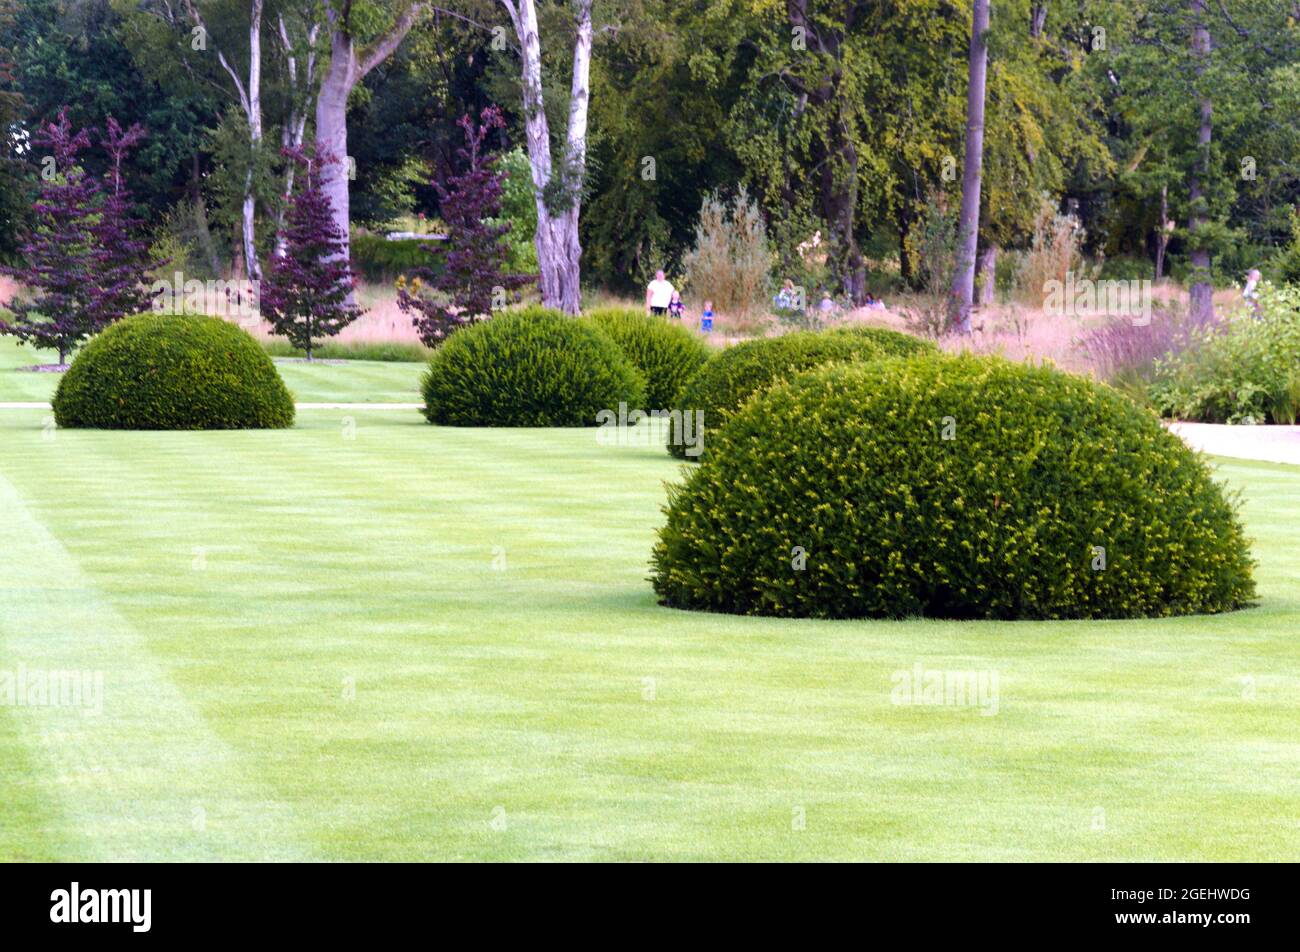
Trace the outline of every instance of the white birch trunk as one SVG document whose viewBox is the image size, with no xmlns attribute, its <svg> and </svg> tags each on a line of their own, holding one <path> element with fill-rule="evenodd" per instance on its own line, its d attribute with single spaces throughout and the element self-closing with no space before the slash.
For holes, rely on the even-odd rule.
<svg viewBox="0 0 1300 952">
<path fill-rule="evenodd" d="M 540 37 L 534 0 L 501 0 L 515 27 L 521 53 L 521 74 L 526 135 L 538 220 L 535 242 L 537 251 L 543 304 L 575 315 L 581 307 L 580 269 L 581 247 L 578 228 L 581 211 L 581 187 L 585 171 L 589 94 L 589 79 L 592 42 L 591 0 L 574 0 L 576 31 L 568 122 L 560 173 L 563 182 L 577 193 L 570 196 L 568 207 L 553 215 L 544 197 L 556 173 L 552 160 L 549 128 L 545 113 L 541 77 Z"/>
<path fill-rule="evenodd" d="M 334 161 L 321 161 L 318 166 L 320 187 L 331 203 L 335 223 L 343 235 L 339 258 L 348 258 L 350 238 L 349 165 L 346 118 L 347 99 L 357 82 L 394 52 L 411 29 L 424 7 L 424 3 L 414 3 L 401 14 L 392 28 L 362 53 L 356 50 L 346 13 L 341 13 L 327 0 L 323 0 L 327 14 L 331 45 L 331 61 L 322 81 L 316 107 L 316 147 L 319 158 L 331 157 Z M 349 292 L 348 303 L 355 304 L 355 293 Z"/>
<path fill-rule="evenodd" d="M 251 279 L 261 278 L 261 270 L 256 251 L 256 205 L 254 185 L 254 158 L 262 143 L 262 122 L 260 101 L 261 55 L 260 33 L 263 14 L 264 0 L 251 0 L 249 31 L 249 64 L 246 82 L 235 70 L 220 48 L 214 47 L 219 62 L 234 84 L 247 125 L 250 149 L 249 166 L 245 178 L 241 215 L 241 248 L 245 271 Z M 185 0 L 185 6 L 190 18 L 212 42 L 211 34 L 192 0 Z"/>
<path fill-rule="evenodd" d="M 263 0 L 253 0 L 250 17 L 249 40 L 248 104 L 247 112 L 250 146 L 250 165 L 246 174 L 245 187 L 242 208 L 242 234 L 249 277 L 255 280 L 261 279 L 261 267 L 256 248 L 256 237 L 254 172 L 256 157 L 261 148 L 263 133 L 260 101 L 261 55 L 260 33 L 263 10 Z"/>
<path fill-rule="evenodd" d="M 1201 227 L 1207 223 L 1203 205 L 1204 195 L 1209 172 L 1204 159 L 1213 138 L 1213 103 L 1203 91 L 1199 104 L 1200 125 L 1198 131 L 1198 144 L 1201 148 L 1201 157 L 1195 162 L 1189 182 L 1188 236 L 1193 245 Z M 1192 247 L 1189 256 L 1193 267 L 1189 298 L 1189 315 L 1195 321 L 1203 323 L 1213 319 L 1213 286 L 1210 279 L 1211 254 L 1206 247 Z M 1191 0 L 1190 7 L 1193 23 L 1191 46 L 1194 56 L 1198 87 L 1204 87 L 1203 75 L 1209 65 L 1213 45 L 1208 25 L 1206 0 Z"/>
<path fill-rule="evenodd" d="M 281 131 L 281 150 L 301 148 L 304 139 L 307 119 L 307 105 L 315 82 L 316 41 L 319 35 L 319 23 L 313 23 L 307 33 L 301 87 L 299 83 L 298 54 L 283 17 L 278 18 L 278 32 L 285 54 L 290 90 L 291 105 L 289 114 Z M 289 160 L 285 165 L 284 181 L 281 206 L 277 213 L 275 255 L 282 258 L 286 252 L 286 242 L 283 232 L 285 212 L 292 195 L 297 163 Z"/>
</svg>

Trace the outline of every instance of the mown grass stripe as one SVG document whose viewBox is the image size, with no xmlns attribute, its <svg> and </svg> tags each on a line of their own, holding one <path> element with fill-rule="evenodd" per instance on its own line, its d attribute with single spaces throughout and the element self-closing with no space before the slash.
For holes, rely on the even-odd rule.
<svg viewBox="0 0 1300 952">
<path fill-rule="evenodd" d="M 146 646 L 140 634 L 101 593 L 74 558 L 31 512 L 14 486 L 0 474 L 0 549 L 9 557 L 0 598 L 0 670 L 8 674 L 12 692 L 25 680 L 25 704 L 13 698 L 12 711 L 31 747 L 46 791 L 62 812 L 57 831 L 70 845 L 62 860 L 237 860 L 306 858 L 294 835 L 292 810 L 249 781 L 234 751 L 217 737 Z M 55 672 L 86 674 L 75 682 L 82 688 L 81 705 L 42 703 L 35 686 Z M 7 763 L 0 770 L 24 769 Z M 78 699 L 66 692 L 63 701 Z"/>
</svg>

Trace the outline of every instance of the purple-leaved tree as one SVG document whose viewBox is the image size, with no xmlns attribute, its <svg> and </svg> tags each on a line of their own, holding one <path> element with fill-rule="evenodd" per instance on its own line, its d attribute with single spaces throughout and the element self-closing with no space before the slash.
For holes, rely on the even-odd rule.
<svg viewBox="0 0 1300 952">
<path fill-rule="evenodd" d="M 288 209 L 284 229 L 277 244 L 283 246 L 283 254 L 273 258 L 261 281 L 261 312 L 276 335 L 285 337 L 311 360 L 314 340 L 335 335 L 364 312 L 349 302 L 353 289 L 345 236 L 337 224 L 330 201 L 322 189 L 322 167 L 339 161 L 331 156 L 316 156 L 297 149 L 284 149 L 284 154 L 304 169 Z"/>
<path fill-rule="evenodd" d="M 102 143 L 110 159 L 99 220 L 93 228 L 97 246 L 97 295 L 95 306 L 99 313 L 97 320 L 102 327 L 127 315 L 139 313 L 149 308 L 155 295 L 147 286 L 149 269 L 164 263 L 151 258 L 148 242 L 138 238 L 143 222 L 135 216 L 132 201 L 122 174 L 122 165 L 127 153 L 145 138 L 145 130 L 137 123 L 125 131 L 111 115 L 106 122 L 107 131 Z"/>
<path fill-rule="evenodd" d="M 99 184 L 78 165 L 76 156 L 90 145 L 89 129 L 73 133 L 65 107 L 54 123 L 41 123 L 32 139 L 34 154 L 40 157 L 42 179 L 39 198 L 33 206 L 34 222 L 20 249 L 24 267 L 3 267 L 3 272 L 22 283 L 30 297 L 16 298 L 9 306 L 13 317 L 0 320 L 0 331 L 38 349 L 56 349 L 62 365 L 76 345 L 99 329 L 95 324 L 95 230 Z"/>
<path fill-rule="evenodd" d="M 468 114 L 459 123 L 466 133 L 466 146 L 457 151 L 467 164 L 466 172 L 433 183 L 440 199 L 441 216 L 447 225 L 448 239 L 441 270 L 418 269 L 412 282 L 399 282 L 398 304 L 403 311 L 414 312 L 413 323 L 426 346 L 435 347 L 458 328 L 489 316 L 493 310 L 519 299 L 518 289 L 538 280 L 537 275 L 511 274 L 504 270 L 510 247 L 501 239 L 510 231 L 510 223 L 491 224 L 500 215 L 504 173 L 497 169 L 497 157 L 483 151 L 484 141 L 491 130 L 505 127 L 499 108 L 491 105 L 483 110 L 480 124 L 476 127 Z M 435 293 L 427 297 L 423 292 L 426 284 Z M 428 248 L 437 255 L 440 249 Z"/>
<path fill-rule="evenodd" d="M 138 124 L 124 132 L 111 117 L 103 143 L 112 162 L 103 186 L 78 164 L 78 154 L 89 147 L 91 130 L 73 131 L 65 106 L 56 122 L 40 124 L 33 138 L 33 148 L 41 166 L 41 195 L 33 207 L 34 223 L 20 250 L 25 265 L 2 270 L 19 281 L 27 293 L 9 305 L 13 318 L 0 321 L 0 333 L 12 335 L 38 349 L 56 349 L 62 365 L 78 344 L 120 318 L 146 309 L 153 297 L 145 283 L 151 263 L 147 244 L 134 237 L 141 223 L 132 217 L 130 196 L 122 177 L 122 163 L 127 152 L 145 136 Z"/>
</svg>

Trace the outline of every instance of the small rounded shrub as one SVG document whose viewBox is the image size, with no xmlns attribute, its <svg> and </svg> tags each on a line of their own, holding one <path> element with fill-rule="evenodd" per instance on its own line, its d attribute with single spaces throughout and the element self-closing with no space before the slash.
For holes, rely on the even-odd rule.
<svg viewBox="0 0 1300 952">
<path fill-rule="evenodd" d="M 504 313 L 455 332 L 436 350 L 423 381 L 424 413 L 430 423 L 455 426 L 549 427 L 596 426 L 600 410 L 617 410 L 621 401 L 631 408 L 641 407 L 645 390 L 643 379 L 612 340 L 600 331 L 560 312 L 537 306 Z"/>
<path fill-rule="evenodd" d="M 933 342 L 900 331 L 869 325 L 848 325 L 836 328 L 827 333 L 849 335 L 856 338 L 870 341 L 883 356 L 905 357 L 929 353 L 935 353 L 939 350 Z"/>
<path fill-rule="evenodd" d="M 603 308 L 590 311 L 582 317 L 583 322 L 600 330 L 613 340 L 632 364 L 642 373 L 646 383 L 645 410 L 670 409 L 687 381 L 710 357 L 710 348 L 696 335 L 679 324 L 665 318 L 647 315 L 640 311 L 624 308 Z"/>
<path fill-rule="evenodd" d="M 113 429 L 172 430 L 280 428 L 292 426 L 296 412 L 292 398 L 270 358 L 254 338 L 234 324 L 216 317 L 149 313 L 127 318 L 106 328 L 84 347 L 60 382 L 52 405 L 58 426 Z"/>
<path fill-rule="evenodd" d="M 750 340 L 730 347 L 713 357 L 688 381 L 677 401 L 676 408 L 682 415 L 703 413 L 703 427 L 712 434 L 751 396 L 802 371 L 834 361 L 877 360 L 906 346 L 872 332 L 838 330 L 826 332 L 794 332 L 778 337 Z M 677 458 L 698 460 L 704 456 L 709 442 L 705 439 L 703 447 L 692 447 L 694 455 L 686 451 L 692 442 L 690 430 L 679 435 L 678 416 L 670 419 L 668 452 Z M 934 350 L 933 345 L 905 335 L 898 335 L 924 349 Z M 896 333 L 884 330 L 884 336 Z"/>
<path fill-rule="evenodd" d="M 1109 388 L 1062 372 L 989 358 L 925 356 L 818 368 L 753 399 L 721 429 L 706 459 L 672 492 L 653 556 L 653 586 L 664 605 L 744 614 L 830 618 L 921 616 L 990 619 L 1120 618 L 1218 612 L 1240 608 L 1254 597 L 1253 565 L 1234 501 L 1213 481 L 1205 463 L 1147 412 Z"/>
</svg>

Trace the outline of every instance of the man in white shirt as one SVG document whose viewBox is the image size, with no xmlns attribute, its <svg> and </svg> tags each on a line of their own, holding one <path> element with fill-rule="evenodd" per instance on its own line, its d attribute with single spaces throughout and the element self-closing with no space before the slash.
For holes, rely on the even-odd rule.
<svg viewBox="0 0 1300 952">
<path fill-rule="evenodd" d="M 665 279 L 664 271 L 658 270 L 654 279 L 648 284 L 646 295 L 646 306 L 649 313 L 660 316 L 666 315 L 668 307 L 675 289 L 671 283 Z"/>
</svg>

